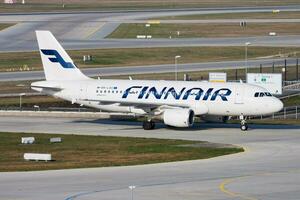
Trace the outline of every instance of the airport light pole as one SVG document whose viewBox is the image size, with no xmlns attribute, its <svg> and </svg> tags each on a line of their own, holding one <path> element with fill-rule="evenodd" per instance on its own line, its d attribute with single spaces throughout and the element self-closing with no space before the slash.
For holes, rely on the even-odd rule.
<svg viewBox="0 0 300 200">
<path fill-rule="evenodd" d="M 20 93 L 19 96 L 20 97 L 19 100 L 19 106 L 21 112 L 22 109 L 22 96 L 25 96 L 25 93 Z"/>
<path fill-rule="evenodd" d="M 131 200 L 133 200 L 133 190 L 137 187 L 135 186 L 129 186 L 129 188 L 131 191 Z"/>
<path fill-rule="evenodd" d="M 247 78 L 248 68 L 248 46 L 252 44 L 250 42 L 246 42 L 245 45 L 245 80 Z"/>
<path fill-rule="evenodd" d="M 175 57 L 175 81 L 177 81 L 177 70 L 178 72 L 177 67 L 177 59 L 182 58 L 180 57 L 182 56 L 178 55 L 176 56 Z"/>
<path fill-rule="evenodd" d="M 284 66 L 282 69 L 282 73 L 284 73 L 284 80 L 283 78 L 284 82 L 283 80 L 283 86 L 286 86 L 284 85 L 286 81 L 286 68 Z"/>
</svg>

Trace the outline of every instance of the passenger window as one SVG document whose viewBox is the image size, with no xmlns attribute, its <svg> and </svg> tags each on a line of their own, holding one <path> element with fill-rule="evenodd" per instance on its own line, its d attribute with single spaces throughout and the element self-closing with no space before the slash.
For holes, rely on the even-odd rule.
<svg viewBox="0 0 300 200">
<path fill-rule="evenodd" d="M 259 95 L 259 93 L 257 91 L 254 95 L 254 97 L 258 97 Z"/>
<path fill-rule="evenodd" d="M 265 94 L 264 93 L 260 93 L 260 97 L 263 97 Z"/>
</svg>

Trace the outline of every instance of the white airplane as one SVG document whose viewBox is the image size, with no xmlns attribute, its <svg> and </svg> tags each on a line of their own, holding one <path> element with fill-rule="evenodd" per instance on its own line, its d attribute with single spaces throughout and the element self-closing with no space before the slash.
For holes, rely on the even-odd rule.
<svg viewBox="0 0 300 200">
<path fill-rule="evenodd" d="M 87 77 L 78 69 L 72 60 L 55 38 L 50 31 L 36 31 L 37 39 L 44 70 L 46 80 L 32 83 L 30 87 L 34 90 L 78 104 L 99 109 L 105 111 L 130 113 L 134 113 L 146 117 L 142 127 L 146 130 L 155 129 L 155 121 L 161 120 L 167 125 L 175 127 L 189 127 L 193 125 L 195 116 L 239 116 L 241 123 L 241 130 L 246 131 L 248 128 L 246 120 L 248 116 L 269 114 L 280 111 L 283 107 L 283 103 L 278 99 L 274 97 L 264 88 L 244 83 L 218 83 L 191 81 L 166 81 L 162 80 L 158 81 L 140 80 L 98 80 Z"/>
</svg>

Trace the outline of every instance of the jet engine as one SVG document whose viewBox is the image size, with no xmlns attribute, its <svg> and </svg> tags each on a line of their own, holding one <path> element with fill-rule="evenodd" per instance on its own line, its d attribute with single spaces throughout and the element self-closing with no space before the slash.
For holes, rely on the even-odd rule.
<svg viewBox="0 0 300 200">
<path fill-rule="evenodd" d="M 170 126 L 177 127 L 189 127 L 193 125 L 194 121 L 194 111 L 190 109 L 179 108 L 177 109 L 168 109 L 164 111 L 163 116 L 163 120 L 165 124 Z"/>
</svg>

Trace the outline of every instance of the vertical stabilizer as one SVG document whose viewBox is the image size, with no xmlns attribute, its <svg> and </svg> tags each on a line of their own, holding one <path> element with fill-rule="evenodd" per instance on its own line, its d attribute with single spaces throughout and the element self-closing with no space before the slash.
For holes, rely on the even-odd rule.
<svg viewBox="0 0 300 200">
<path fill-rule="evenodd" d="M 50 31 L 36 31 L 36 34 L 38 43 L 46 80 L 85 80 L 90 79 L 86 76 L 77 68 L 72 60 Z"/>
</svg>

